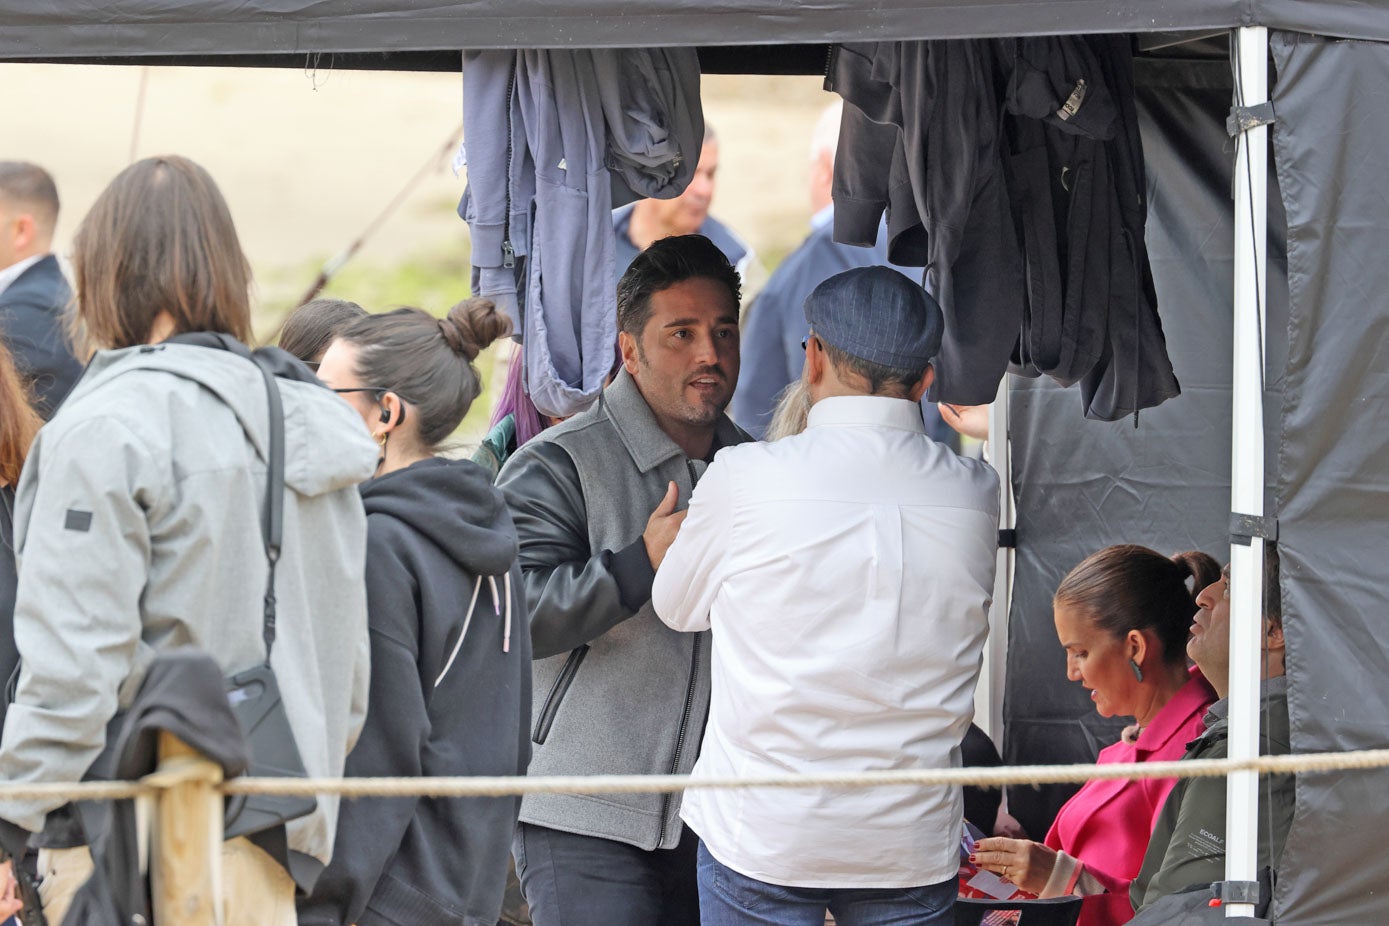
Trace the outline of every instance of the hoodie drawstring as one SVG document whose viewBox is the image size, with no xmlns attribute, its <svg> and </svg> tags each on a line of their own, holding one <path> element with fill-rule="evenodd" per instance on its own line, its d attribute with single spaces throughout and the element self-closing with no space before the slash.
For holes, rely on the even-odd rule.
<svg viewBox="0 0 1389 926">
<path fill-rule="evenodd" d="M 504 583 L 506 599 L 503 644 L 503 653 L 509 653 L 509 643 L 512 625 L 512 591 L 509 571 L 505 576 Z"/>
<path fill-rule="evenodd" d="M 459 653 L 472 618 L 481 587 L 482 576 L 476 578 L 474 589 L 458 639 L 445 665 L 434 683 L 434 687 L 438 687 L 453 665 Z"/>
<path fill-rule="evenodd" d="M 446 663 L 434 683 L 434 687 L 438 687 L 452 667 L 460 651 L 474 613 L 481 587 L 483 576 L 477 576 L 474 588 L 460 633 L 453 649 Z M 512 624 L 512 584 L 509 571 L 504 577 L 504 593 L 505 597 L 504 612 L 503 653 L 508 653 Z M 495 616 L 503 616 L 502 596 L 498 590 L 495 576 L 488 576 Z"/>
</svg>

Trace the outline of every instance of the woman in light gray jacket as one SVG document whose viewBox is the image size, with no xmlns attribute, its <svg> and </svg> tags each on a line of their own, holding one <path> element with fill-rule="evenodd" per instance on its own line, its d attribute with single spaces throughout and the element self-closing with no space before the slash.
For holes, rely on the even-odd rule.
<svg viewBox="0 0 1389 926">
<path fill-rule="evenodd" d="M 123 171 L 99 197 L 77 233 L 74 251 L 78 328 L 96 354 L 56 416 L 39 434 L 18 487 L 15 526 L 19 571 L 14 631 L 23 666 L 0 746 L 0 781 L 79 781 L 107 744 L 107 722 L 132 699 L 155 652 L 174 646 L 196 645 L 230 675 L 265 662 L 261 599 L 268 571 L 262 531 L 269 418 L 264 380 L 242 344 L 250 337 L 249 272 L 226 203 L 207 172 L 185 158 L 165 157 L 142 160 Z M 371 475 L 377 454 L 353 412 L 287 355 L 273 350 L 266 358 L 277 365 L 285 420 L 285 507 L 283 547 L 276 575 L 278 630 L 271 661 L 308 775 L 339 776 L 365 716 L 369 661 L 364 588 L 365 519 L 355 483 Z M 279 837 L 233 839 L 224 845 L 224 924 L 294 924 L 294 885 L 308 888 L 331 855 L 338 801 L 320 796 L 315 812 L 291 822 Z M 0 800 L 0 843 L 13 854 L 28 840 L 39 847 L 40 891 L 47 919 L 57 924 L 92 865 L 82 835 L 56 800 Z"/>
</svg>

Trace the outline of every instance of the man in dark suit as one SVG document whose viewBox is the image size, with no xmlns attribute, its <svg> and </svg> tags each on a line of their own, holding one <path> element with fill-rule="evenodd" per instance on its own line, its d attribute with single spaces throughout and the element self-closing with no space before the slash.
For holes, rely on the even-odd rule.
<svg viewBox="0 0 1389 926">
<path fill-rule="evenodd" d="M 60 204 L 53 178 L 39 166 L 20 161 L 0 161 L 0 332 L 29 388 L 37 411 L 46 419 L 50 417 L 82 372 L 83 366 L 76 360 L 64 331 L 63 314 L 72 294 L 51 248 Z"/>
</svg>

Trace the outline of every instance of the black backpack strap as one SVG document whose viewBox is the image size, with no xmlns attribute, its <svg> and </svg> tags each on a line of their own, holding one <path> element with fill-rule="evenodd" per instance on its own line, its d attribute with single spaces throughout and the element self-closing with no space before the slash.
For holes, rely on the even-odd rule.
<svg viewBox="0 0 1389 926">
<path fill-rule="evenodd" d="M 265 381 L 269 415 L 269 437 L 265 508 L 263 516 L 263 537 L 268 566 L 268 576 L 264 599 L 264 637 L 268 664 L 276 633 L 276 606 L 275 583 L 276 569 L 280 556 L 283 532 L 284 510 L 285 433 L 282 401 L 275 375 L 259 356 L 252 356 Z"/>
<path fill-rule="evenodd" d="M 171 337 L 167 343 L 183 344 L 227 351 L 254 362 L 262 374 L 266 388 L 269 418 L 269 435 L 265 505 L 262 520 L 264 545 L 268 564 L 268 575 L 264 603 L 264 635 L 267 665 L 276 634 L 276 607 L 275 584 L 276 567 L 280 557 L 283 528 L 284 506 L 285 437 L 283 409 L 276 373 L 304 382 L 314 383 L 318 382 L 309 370 L 291 356 L 278 348 L 262 348 L 254 352 L 229 334 L 214 332 L 188 332 Z M 161 345 L 150 345 L 146 350 L 159 350 Z"/>
</svg>

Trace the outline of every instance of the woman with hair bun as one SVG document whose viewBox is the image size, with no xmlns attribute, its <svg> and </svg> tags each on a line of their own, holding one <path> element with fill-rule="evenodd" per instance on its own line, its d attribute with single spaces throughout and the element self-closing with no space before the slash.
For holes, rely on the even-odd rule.
<svg viewBox="0 0 1389 926">
<path fill-rule="evenodd" d="M 1105 548 L 1082 561 L 1062 581 L 1053 599 L 1054 622 L 1066 654 L 1068 679 L 1082 683 L 1102 717 L 1136 717 L 1131 735 L 1099 752 L 1098 764 L 1179 760 L 1190 741 L 1202 732 L 1205 711 L 1217 696 L 1199 672 L 1187 668 L 1186 645 L 1199 591 L 1220 577 L 1219 563 L 1204 553 L 1186 552 L 1167 557 L 1139 545 L 1121 545 Z M 981 839 L 971 860 L 1042 898 L 1076 893 L 1085 897 L 1078 926 L 1118 926 L 1133 917 L 1128 886 L 1138 872 L 1155 823 L 1175 779 L 1089 781 L 1062 807 L 1044 843 L 1002 838 Z"/>
<path fill-rule="evenodd" d="M 437 455 L 481 391 L 473 361 L 482 349 L 510 333 L 510 322 L 489 300 L 473 299 L 457 304 L 442 321 L 417 308 L 403 308 L 351 322 L 329 346 L 319 367 L 320 378 L 355 408 L 380 448 L 377 475 L 360 487 L 367 515 L 367 585 L 372 669 L 366 726 L 346 766 L 351 776 L 512 776 L 524 774 L 529 761 L 531 649 L 518 560 L 518 542 L 509 512 L 485 470 L 468 460 L 450 460 Z M 300 902 L 301 925 L 390 922 L 401 926 L 497 922 L 519 801 L 518 797 L 454 799 L 372 799 L 344 803 L 334 857 L 309 899 Z"/>
</svg>

